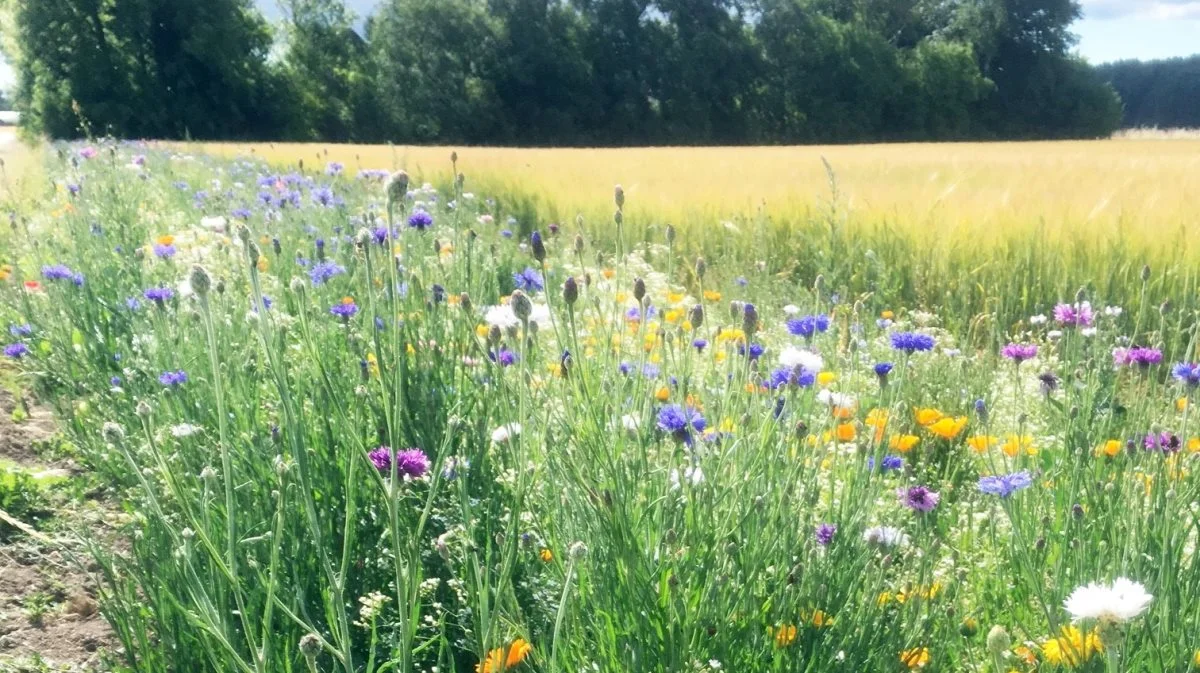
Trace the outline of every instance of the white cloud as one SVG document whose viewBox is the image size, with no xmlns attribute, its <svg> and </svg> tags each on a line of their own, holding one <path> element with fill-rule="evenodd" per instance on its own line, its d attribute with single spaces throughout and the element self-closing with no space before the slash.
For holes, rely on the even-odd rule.
<svg viewBox="0 0 1200 673">
<path fill-rule="evenodd" d="M 1085 18 L 1089 19 L 1104 20 L 1132 17 L 1169 20 L 1174 19 L 1200 19 L 1200 0 L 1082 0 L 1082 6 Z"/>
</svg>

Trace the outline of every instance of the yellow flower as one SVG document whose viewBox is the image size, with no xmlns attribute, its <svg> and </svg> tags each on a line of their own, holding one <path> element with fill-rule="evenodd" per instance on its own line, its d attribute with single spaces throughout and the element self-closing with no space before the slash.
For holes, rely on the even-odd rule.
<svg viewBox="0 0 1200 673">
<path fill-rule="evenodd" d="M 817 376 L 816 380 L 819 385 L 826 386 L 835 381 L 837 377 L 835 373 L 831 372 L 820 372 Z"/>
<path fill-rule="evenodd" d="M 742 329 L 730 328 L 722 328 L 718 333 L 716 339 L 718 343 L 732 342 L 737 343 L 744 343 L 746 339 L 745 334 Z"/>
<path fill-rule="evenodd" d="M 682 309 L 670 309 L 664 312 L 664 319 L 667 323 L 674 324 L 680 321 L 684 313 Z"/>
<path fill-rule="evenodd" d="M 881 312 L 881 318 L 889 320 L 894 318 L 894 312 L 890 310 L 885 310 Z"/>
<path fill-rule="evenodd" d="M 944 413 L 932 408 L 922 408 L 915 411 L 915 416 L 917 423 L 923 426 L 929 426 L 940 420 L 944 417 Z"/>
<path fill-rule="evenodd" d="M 837 426 L 836 431 L 836 436 L 839 442 L 850 442 L 855 440 L 856 436 L 856 429 L 853 423 L 842 423 Z"/>
<path fill-rule="evenodd" d="M 1195 669 L 1200 669 L 1200 648 L 1194 652 L 1192 659 L 1192 667 Z"/>
<path fill-rule="evenodd" d="M 172 235 L 162 235 L 155 239 L 155 245 L 168 246 L 173 245 L 175 241 L 175 237 Z"/>
<path fill-rule="evenodd" d="M 665 386 L 660 386 L 655 393 L 655 397 L 657 401 L 664 402 L 668 400 L 670 396 L 670 390 Z"/>
<path fill-rule="evenodd" d="M 1033 438 L 1027 435 L 1021 436 L 1011 434 L 1006 436 L 1006 441 L 1001 447 L 1002 451 L 1009 457 L 1015 457 L 1022 453 L 1029 456 L 1037 455 L 1038 451 L 1033 445 Z"/>
<path fill-rule="evenodd" d="M 937 436 L 948 440 L 957 437 L 965 427 L 967 423 L 967 419 L 964 415 L 956 418 L 946 417 L 926 427 L 928 431 Z"/>
<path fill-rule="evenodd" d="M 900 655 L 900 661 L 910 669 L 922 668 L 928 664 L 931 659 L 928 649 L 923 647 L 903 651 Z"/>
<path fill-rule="evenodd" d="M 1194 438 L 1189 438 L 1187 445 L 1189 452 L 1200 452 L 1200 438 Z"/>
<path fill-rule="evenodd" d="M 607 268 L 602 270 L 602 274 L 605 279 L 612 279 L 615 273 L 613 269 Z"/>
<path fill-rule="evenodd" d="M 1077 628 L 1073 626 L 1063 626 L 1059 637 L 1049 639 L 1041 646 L 1043 657 L 1048 663 L 1060 665 L 1076 666 L 1104 650 L 1097 632 L 1093 631 L 1085 635 Z"/>
<path fill-rule="evenodd" d="M 706 301 L 712 302 L 716 302 L 722 300 L 722 295 L 719 291 L 707 290 L 703 292 L 703 296 Z"/>
<path fill-rule="evenodd" d="M 1181 397 L 1176 400 L 1175 404 L 1177 411 L 1181 412 L 1185 411 L 1188 407 L 1188 400 L 1186 396 L 1185 397 Z"/>
<path fill-rule="evenodd" d="M 816 609 L 808 619 L 813 626 L 819 628 L 823 628 L 831 626 L 834 624 L 834 618 L 830 615 L 819 609 Z"/>
<path fill-rule="evenodd" d="M 368 370 L 370 375 L 374 377 L 378 377 L 380 372 L 377 360 L 375 354 L 369 352 L 366 356 L 366 360 L 368 364 Z"/>
<path fill-rule="evenodd" d="M 888 420 L 889 415 L 887 410 L 875 408 L 869 411 L 866 418 L 865 423 L 869 426 L 877 428 L 885 427 Z"/>
<path fill-rule="evenodd" d="M 544 548 L 539 552 L 539 557 L 543 562 L 548 563 L 552 561 L 554 557 L 552 552 L 549 548 Z"/>
<path fill-rule="evenodd" d="M 675 304 L 682 302 L 685 297 L 685 293 L 668 291 L 666 295 L 668 303 Z"/>
<path fill-rule="evenodd" d="M 532 650 L 531 644 L 520 638 L 516 638 L 508 648 L 498 648 L 491 650 L 484 661 L 476 665 L 476 673 L 499 673 L 503 670 L 512 670 L 522 663 Z"/>
<path fill-rule="evenodd" d="M 783 625 L 777 628 L 768 627 L 768 636 L 773 637 L 776 647 L 782 648 L 790 645 L 795 641 L 797 634 L 797 626 L 789 624 Z"/>
<path fill-rule="evenodd" d="M 983 453 L 995 446 L 999 441 L 998 437 L 987 435 L 976 435 L 970 437 L 966 440 L 969 447 L 977 453 Z"/>
<path fill-rule="evenodd" d="M 902 453 L 906 453 L 916 446 L 920 440 L 919 436 L 911 435 L 893 435 L 889 441 L 889 447 Z"/>
<path fill-rule="evenodd" d="M 269 268 L 269 262 L 266 256 L 259 256 L 256 266 L 258 271 L 261 273 L 267 272 Z"/>
<path fill-rule="evenodd" d="M 487 338 L 489 331 L 489 326 L 482 323 L 476 326 L 475 331 L 476 335 L 480 338 Z"/>
</svg>

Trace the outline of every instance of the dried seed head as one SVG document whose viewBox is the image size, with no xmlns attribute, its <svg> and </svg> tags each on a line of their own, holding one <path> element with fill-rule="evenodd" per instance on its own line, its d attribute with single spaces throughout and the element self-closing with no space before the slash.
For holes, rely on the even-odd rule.
<svg viewBox="0 0 1200 673">
<path fill-rule="evenodd" d="M 576 234 L 574 241 L 573 247 L 576 254 L 580 254 L 584 250 L 585 244 L 584 239 L 581 234 Z"/>
<path fill-rule="evenodd" d="M 465 311 L 470 312 L 472 308 L 472 302 L 468 292 L 463 291 L 459 296 L 459 303 L 461 308 Z"/>
<path fill-rule="evenodd" d="M 321 645 L 319 637 L 313 633 L 309 633 L 301 638 L 299 644 L 299 648 L 302 654 L 306 659 L 313 660 L 320 654 L 321 649 Z"/>
</svg>

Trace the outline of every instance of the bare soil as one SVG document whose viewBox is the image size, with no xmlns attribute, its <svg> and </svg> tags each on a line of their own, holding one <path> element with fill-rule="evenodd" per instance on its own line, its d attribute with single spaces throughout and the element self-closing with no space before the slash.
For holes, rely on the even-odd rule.
<svg viewBox="0 0 1200 673">
<path fill-rule="evenodd" d="M 104 670 L 105 652 L 115 650 L 117 644 L 109 625 L 100 614 L 95 583 L 80 561 L 86 558 L 67 535 L 57 536 L 52 532 L 45 535 L 18 536 L 0 544 L 0 673 L 59 671 L 79 672 Z M 12 422 L 12 413 L 17 403 L 8 391 L 0 389 L 0 463 L 14 463 L 32 474 L 74 474 L 75 466 L 68 462 L 41 459 L 34 447 L 54 436 L 53 416 L 45 409 L 30 405 L 27 418 L 17 425 Z M 57 527 L 65 529 L 82 522 L 68 520 L 77 515 L 72 507 L 64 507 L 58 514 Z"/>
</svg>

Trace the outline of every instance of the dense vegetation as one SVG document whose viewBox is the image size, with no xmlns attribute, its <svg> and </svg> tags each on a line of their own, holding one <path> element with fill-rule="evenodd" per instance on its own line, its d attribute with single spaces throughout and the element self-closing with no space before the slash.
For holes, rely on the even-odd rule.
<svg viewBox="0 0 1200 673">
<path fill-rule="evenodd" d="M 1101 76 L 1117 90 L 1124 105 L 1123 126 L 1130 127 L 1190 128 L 1200 127 L 1200 54 L 1191 57 L 1146 61 L 1127 60 L 1100 66 L 1098 70 Z"/>
<path fill-rule="evenodd" d="M 505 144 L 716 144 L 925 139 L 1104 136 L 1120 121 L 1120 100 L 1089 66 L 1067 54 L 1074 39 L 1067 28 L 1081 13 L 1077 0 L 446 0 L 387 0 L 360 28 L 341 0 L 287 0 L 282 23 L 274 30 L 248 0 L 181 2 L 174 0 L 3 0 L 7 51 L 19 74 L 17 104 L 30 131 L 61 137 L 109 133 L 121 137 L 304 139 L 370 142 L 459 142 Z"/>
</svg>

